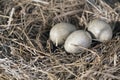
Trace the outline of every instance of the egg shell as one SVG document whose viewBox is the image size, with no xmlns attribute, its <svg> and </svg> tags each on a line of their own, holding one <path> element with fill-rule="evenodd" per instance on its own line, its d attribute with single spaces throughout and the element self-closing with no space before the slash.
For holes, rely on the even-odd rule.
<svg viewBox="0 0 120 80">
<path fill-rule="evenodd" d="M 73 32 L 72 32 L 68 37 L 65 42 L 64 46 L 65 50 L 69 53 L 78 53 L 82 51 L 82 48 L 81 50 L 80 46 L 86 48 L 90 47 L 91 43 L 92 43 L 92 39 L 89 33 L 83 30 L 78 30 Z"/>
<path fill-rule="evenodd" d="M 50 38 L 51 40 L 56 46 L 64 44 L 64 43 L 66 39 L 70 33 L 76 30 L 76 27 L 74 25 L 67 23 L 59 23 L 54 26 L 52 28 L 50 32 Z"/>
<path fill-rule="evenodd" d="M 94 20 L 89 23 L 88 23 L 87 27 L 89 32 L 90 31 L 98 41 L 102 41 L 100 42 L 106 41 L 111 39 L 113 34 L 112 31 L 112 30 L 109 24 L 103 20 L 99 19 L 96 19 Z"/>
</svg>

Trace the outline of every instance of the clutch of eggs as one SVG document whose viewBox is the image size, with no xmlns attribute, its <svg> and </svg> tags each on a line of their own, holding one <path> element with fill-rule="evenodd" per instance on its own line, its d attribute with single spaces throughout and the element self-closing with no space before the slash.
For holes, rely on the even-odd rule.
<svg viewBox="0 0 120 80">
<path fill-rule="evenodd" d="M 67 23 L 59 23 L 52 27 L 51 31 L 50 32 L 50 38 L 51 40 L 56 46 L 64 44 L 64 46 L 65 50 L 69 53 L 80 53 L 82 49 L 82 47 L 87 48 L 89 48 L 92 42 L 92 38 L 94 35 L 94 39 L 95 38 L 99 41 L 103 42 L 111 39 L 113 34 L 112 31 L 112 30 L 109 24 L 106 22 L 100 19 L 95 19 L 88 23 L 87 28 L 87 29 L 89 32 L 82 30 L 76 30 L 76 27 L 74 25 Z"/>
</svg>

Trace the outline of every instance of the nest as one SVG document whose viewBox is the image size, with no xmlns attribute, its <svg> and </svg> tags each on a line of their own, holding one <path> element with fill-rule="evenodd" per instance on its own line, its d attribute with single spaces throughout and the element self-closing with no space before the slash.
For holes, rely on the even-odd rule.
<svg viewBox="0 0 120 80">
<path fill-rule="evenodd" d="M 120 1 L 118 0 L 0 0 L 0 80 L 120 80 L 120 25 Z M 86 29 L 86 24 L 87 26 L 88 22 L 97 18 L 101 18 L 105 20 L 110 24 L 111 24 L 113 31 L 113 38 L 109 41 L 101 43 L 93 41 L 92 46 L 88 49 L 84 51 L 79 54 L 72 54 L 68 53 L 64 50 L 63 46 L 55 47 L 49 38 L 49 32 L 53 25 L 57 24 L 55 23 L 66 22 L 71 23 L 77 27 L 77 29 Z"/>
</svg>

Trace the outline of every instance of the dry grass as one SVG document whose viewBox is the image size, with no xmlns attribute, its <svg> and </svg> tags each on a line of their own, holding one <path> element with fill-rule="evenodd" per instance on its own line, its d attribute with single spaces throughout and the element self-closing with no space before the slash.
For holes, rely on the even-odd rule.
<svg viewBox="0 0 120 80">
<path fill-rule="evenodd" d="M 0 0 L 0 80 L 120 80 L 120 4 L 119 0 Z M 100 18 L 104 19 L 109 23 L 112 25 L 114 35 L 112 39 L 112 40 L 102 43 L 97 42 L 93 41 L 91 48 L 87 49 L 79 54 L 72 54 L 66 53 L 62 46 L 60 47 L 55 47 L 49 39 L 49 32 L 52 26 L 60 22 L 68 22 L 75 25 L 78 29 L 86 29 L 85 25 L 91 20 L 96 18 Z"/>
</svg>

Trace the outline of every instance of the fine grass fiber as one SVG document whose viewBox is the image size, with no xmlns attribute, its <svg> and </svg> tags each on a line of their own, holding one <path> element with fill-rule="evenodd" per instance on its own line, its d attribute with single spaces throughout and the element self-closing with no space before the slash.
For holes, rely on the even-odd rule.
<svg viewBox="0 0 120 80">
<path fill-rule="evenodd" d="M 0 0 L 0 80 L 120 80 L 120 1 L 118 0 Z M 74 54 L 68 53 L 64 50 L 63 46 L 55 47 L 49 38 L 49 32 L 53 25 L 54 25 L 61 22 L 65 22 L 70 23 L 76 26 L 77 29 L 85 29 L 86 31 L 86 26 L 88 22 L 96 18 L 100 18 L 103 19 L 110 24 L 113 30 L 113 37 L 111 40 L 101 43 L 97 41 L 93 40 L 93 41 L 90 48 L 89 49 L 85 49 L 78 54 Z"/>
</svg>

